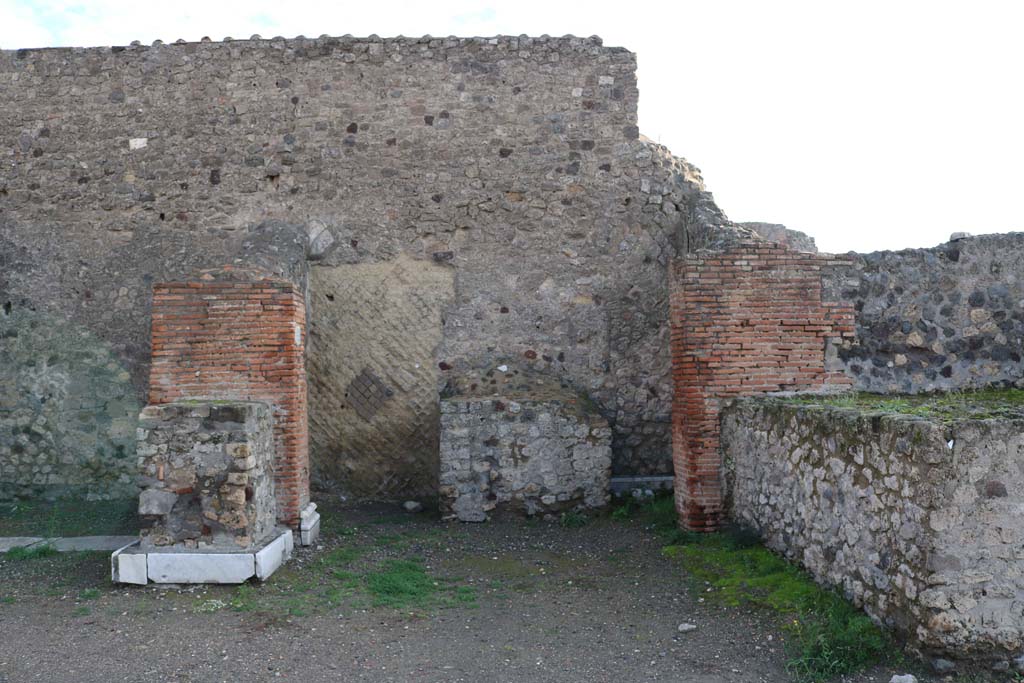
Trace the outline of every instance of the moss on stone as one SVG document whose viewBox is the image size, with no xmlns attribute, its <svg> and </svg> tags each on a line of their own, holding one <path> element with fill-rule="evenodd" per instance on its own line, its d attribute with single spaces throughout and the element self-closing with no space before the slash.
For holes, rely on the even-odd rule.
<svg viewBox="0 0 1024 683">
<path fill-rule="evenodd" d="M 865 393 L 853 393 L 834 396 L 812 395 L 799 395 L 783 399 L 783 403 L 820 407 L 843 408 L 867 414 L 899 415 L 922 418 L 946 424 L 964 420 L 997 419 L 1024 419 L 1024 389 L 1010 388 L 989 388 L 984 390 L 913 395 L 884 395 Z"/>
</svg>

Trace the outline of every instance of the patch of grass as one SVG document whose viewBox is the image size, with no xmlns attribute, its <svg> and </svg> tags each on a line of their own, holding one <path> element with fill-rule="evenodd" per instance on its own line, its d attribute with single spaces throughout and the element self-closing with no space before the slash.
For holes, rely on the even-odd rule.
<svg viewBox="0 0 1024 683">
<path fill-rule="evenodd" d="M 44 543 L 28 547 L 17 547 L 7 551 L 4 555 L 4 559 L 19 561 L 32 560 L 43 558 L 52 557 L 59 554 L 56 548 L 52 545 Z"/>
<path fill-rule="evenodd" d="M 276 612 L 298 617 L 327 612 L 341 608 L 379 608 L 419 609 L 440 608 L 460 605 L 471 606 L 475 605 L 475 593 L 472 588 L 460 586 L 457 581 L 435 577 L 429 574 L 421 558 L 411 555 L 401 558 L 380 558 L 377 549 L 386 548 L 385 553 L 393 553 L 403 547 L 408 536 L 387 534 L 391 543 L 367 545 L 356 545 L 333 548 L 303 566 L 285 565 L 264 584 L 244 584 L 235 588 L 226 601 L 226 605 L 239 612 Z"/>
<path fill-rule="evenodd" d="M 374 540 L 376 545 L 383 546 L 390 546 L 402 544 L 406 539 L 402 534 L 394 533 L 383 533 L 376 536 Z"/>
<path fill-rule="evenodd" d="M 799 395 L 784 400 L 793 403 L 851 409 L 855 409 L 863 412 L 914 416 L 946 423 L 965 419 L 1024 418 L 1024 389 L 1008 388 L 990 388 L 971 391 L 957 391 L 929 394 L 907 395 L 885 395 L 865 393 L 850 393 L 838 395 Z"/>
<path fill-rule="evenodd" d="M 564 528 L 579 528 L 586 525 L 589 520 L 586 515 L 577 511 L 568 511 L 562 513 L 560 519 L 560 525 Z"/>
<path fill-rule="evenodd" d="M 136 498 L 111 501 L 86 501 L 81 499 L 69 498 L 56 501 L 28 500 L 0 503 L 0 536 L 38 536 L 47 537 L 97 535 L 130 535 L 136 533 L 139 528 L 137 509 L 138 502 Z"/>
<path fill-rule="evenodd" d="M 338 566 L 346 566 L 366 555 L 367 549 L 359 546 L 346 546 L 348 547 L 336 548 L 328 552 L 321 558 L 320 562 L 333 567 Z"/>
<path fill-rule="evenodd" d="M 837 676 L 854 672 L 890 658 L 896 648 L 889 635 L 841 596 L 816 584 L 808 574 L 765 548 L 753 531 L 737 528 L 712 534 L 683 531 L 678 528 L 677 515 L 672 496 L 656 496 L 650 500 L 634 503 L 628 517 L 635 517 L 648 524 L 668 544 L 663 549 L 664 554 L 681 562 L 699 589 L 714 588 L 707 595 L 728 605 L 753 605 L 776 612 L 790 636 L 788 670 L 799 681 L 808 683 L 828 680 Z"/>
<path fill-rule="evenodd" d="M 95 588 L 88 588 L 90 589 L 85 589 L 79 592 L 78 596 L 79 600 L 84 600 L 89 601 L 94 600 L 99 598 L 101 594 L 100 590 Z"/>
<path fill-rule="evenodd" d="M 372 597 L 374 605 L 402 609 L 475 604 L 475 590 L 471 587 L 454 585 L 449 581 L 440 580 L 428 575 L 422 561 L 412 560 L 386 560 L 378 570 L 365 575 L 364 580 L 366 588 Z"/>
<path fill-rule="evenodd" d="M 664 547 L 664 553 L 681 561 L 694 579 L 713 588 L 711 597 L 730 605 L 757 605 L 780 614 L 790 635 L 788 670 L 800 681 L 824 681 L 840 675 L 854 672 L 886 659 L 894 647 L 889 635 L 871 621 L 869 617 L 834 592 L 818 586 L 809 575 L 762 546 L 749 534 L 733 531 L 679 538 L 687 542 Z"/>
<path fill-rule="evenodd" d="M 90 607 L 86 606 L 80 606 L 75 608 L 73 612 L 73 616 L 82 617 L 91 615 L 92 611 Z"/>
<path fill-rule="evenodd" d="M 257 605 L 257 600 L 258 596 L 255 587 L 251 584 L 241 584 L 235 589 L 234 594 L 231 598 L 228 603 L 235 611 L 246 612 L 254 610 Z"/>
</svg>

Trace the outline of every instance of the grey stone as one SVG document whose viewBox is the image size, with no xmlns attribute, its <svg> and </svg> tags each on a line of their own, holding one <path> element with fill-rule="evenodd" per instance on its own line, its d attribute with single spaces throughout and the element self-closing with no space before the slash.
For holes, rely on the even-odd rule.
<svg viewBox="0 0 1024 683">
<path fill-rule="evenodd" d="M 311 226 L 311 230 L 309 238 L 309 247 L 308 256 L 313 260 L 319 260 L 325 257 L 335 245 L 335 238 L 331 231 L 321 223 L 317 222 Z"/>
<path fill-rule="evenodd" d="M 417 513 L 422 512 L 424 508 L 421 502 L 415 501 L 406 501 L 403 505 L 404 510 L 411 513 Z"/>
<path fill-rule="evenodd" d="M 43 537 L 0 537 L 0 553 L 4 553 L 12 549 L 31 546 L 44 541 Z"/>
<path fill-rule="evenodd" d="M 697 625 L 687 622 L 683 622 L 678 625 L 677 630 L 681 633 L 685 633 L 697 630 Z"/>
<path fill-rule="evenodd" d="M 170 513 L 178 497 L 174 492 L 163 489 L 151 488 L 141 492 L 139 500 L 139 515 L 158 515 L 162 516 Z"/>
<path fill-rule="evenodd" d="M 236 584 L 243 583 L 255 575 L 255 562 L 253 553 L 199 553 L 177 552 L 150 552 L 146 554 L 148 579 L 156 583 L 189 584 L 201 583 L 224 584 Z"/>
<path fill-rule="evenodd" d="M 889 683 L 918 683 L 917 677 L 911 674 L 904 674 L 902 675 L 893 675 L 890 679 Z"/>
<path fill-rule="evenodd" d="M 931 661 L 932 668 L 937 672 L 935 673 L 944 674 L 955 671 L 956 667 L 955 663 L 949 660 L 942 658 L 936 658 Z"/>
<path fill-rule="evenodd" d="M 51 539 L 50 542 L 57 551 L 64 552 L 97 551 L 113 551 L 138 541 L 138 537 L 132 536 L 82 536 Z"/>
<path fill-rule="evenodd" d="M 759 222 L 746 222 L 739 225 L 748 228 L 767 240 L 782 244 L 797 251 L 814 253 L 818 251 L 814 238 L 802 232 L 790 229 L 783 225 Z"/>
</svg>

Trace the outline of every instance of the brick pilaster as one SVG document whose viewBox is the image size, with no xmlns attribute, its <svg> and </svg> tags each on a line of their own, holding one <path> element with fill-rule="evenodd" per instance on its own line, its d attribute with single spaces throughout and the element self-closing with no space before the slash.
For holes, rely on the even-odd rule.
<svg viewBox="0 0 1024 683">
<path fill-rule="evenodd" d="M 265 279 L 254 281 L 217 280 L 156 284 L 154 290 L 152 321 L 152 356 L 149 403 L 158 404 L 190 399 L 259 400 L 272 405 L 275 439 L 275 482 L 279 523 L 297 528 L 301 509 L 309 502 L 309 487 L 306 381 L 304 361 L 305 327 L 305 304 L 301 291 L 290 282 Z"/>
<path fill-rule="evenodd" d="M 853 306 L 822 301 L 822 269 L 846 262 L 840 257 L 796 252 L 772 242 L 744 241 L 726 251 L 692 254 L 675 261 L 670 288 L 674 392 L 673 407 L 673 458 L 677 509 L 682 527 L 707 532 L 720 526 L 723 509 L 722 471 L 719 444 L 719 411 L 724 402 L 737 397 L 777 391 L 803 390 L 828 384 L 847 385 L 850 381 L 844 374 L 828 372 L 825 365 L 825 344 L 854 335 Z"/>
</svg>

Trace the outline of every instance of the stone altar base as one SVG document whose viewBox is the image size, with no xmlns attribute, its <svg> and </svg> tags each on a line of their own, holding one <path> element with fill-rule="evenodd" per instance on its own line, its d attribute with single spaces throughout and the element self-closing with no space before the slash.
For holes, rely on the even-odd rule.
<svg viewBox="0 0 1024 683">
<path fill-rule="evenodd" d="M 252 548 L 233 551 L 222 548 L 192 549 L 171 546 L 143 548 L 139 540 L 114 552 L 111 558 L 112 580 L 116 583 L 144 585 L 150 582 L 162 584 L 241 584 L 254 577 L 263 582 L 291 557 L 294 543 L 292 530 L 282 528 L 269 540 Z"/>
<path fill-rule="evenodd" d="M 139 511 L 144 523 L 140 539 L 116 551 L 112 557 L 112 578 L 115 582 L 142 585 L 152 582 L 170 584 L 216 583 L 237 584 L 255 577 L 264 581 L 291 556 L 294 542 L 292 529 L 277 526 L 277 508 L 274 484 L 274 457 L 272 407 L 260 402 L 206 400 L 147 406 L 140 417 L 137 452 L 141 469 Z M 311 503 L 301 514 L 300 542 L 313 542 L 319 529 L 319 516 Z"/>
</svg>

